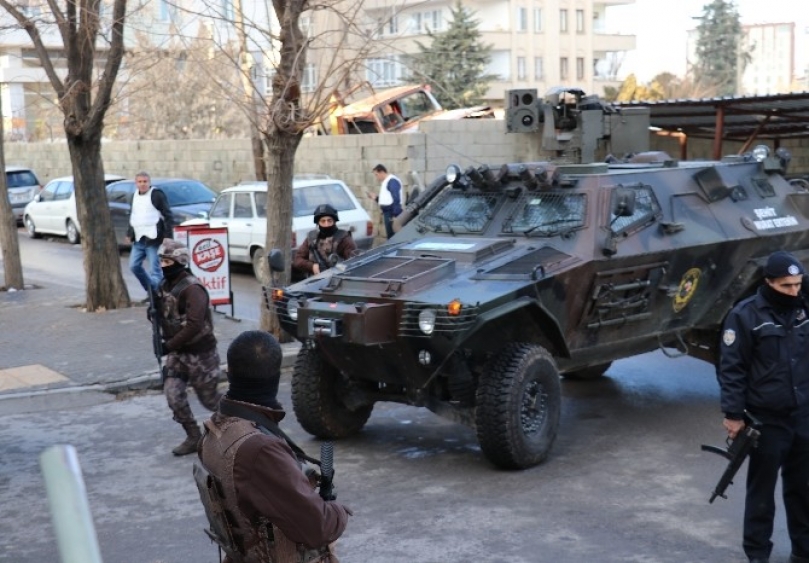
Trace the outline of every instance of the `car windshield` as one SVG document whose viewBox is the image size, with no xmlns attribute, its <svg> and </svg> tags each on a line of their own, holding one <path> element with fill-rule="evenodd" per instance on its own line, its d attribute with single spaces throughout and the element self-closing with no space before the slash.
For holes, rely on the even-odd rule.
<svg viewBox="0 0 809 563">
<path fill-rule="evenodd" d="M 210 203 L 215 199 L 216 195 L 211 189 L 199 182 L 187 180 L 188 181 L 175 181 L 162 183 L 155 183 L 155 187 L 161 189 L 166 195 L 170 206 L 176 206 L 203 203 Z"/>
<path fill-rule="evenodd" d="M 296 217 L 303 217 L 313 215 L 316 207 L 322 204 L 329 204 L 338 211 L 346 211 L 355 209 L 355 205 L 346 191 L 342 184 L 336 183 L 331 184 L 323 184 L 293 189 L 293 215 Z"/>
</svg>

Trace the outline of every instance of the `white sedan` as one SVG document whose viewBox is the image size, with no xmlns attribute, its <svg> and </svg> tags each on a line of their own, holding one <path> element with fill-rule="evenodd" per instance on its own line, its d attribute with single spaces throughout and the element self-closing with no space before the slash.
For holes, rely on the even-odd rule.
<svg viewBox="0 0 809 563">
<path fill-rule="evenodd" d="M 51 234 L 66 237 L 71 244 L 80 243 L 81 229 L 77 214 L 73 176 L 68 176 L 51 180 L 34 199 L 26 205 L 23 214 L 23 221 L 29 236 L 36 239 L 42 234 Z M 105 174 L 105 185 L 125 178 L 119 175 Z"/>
</svg>

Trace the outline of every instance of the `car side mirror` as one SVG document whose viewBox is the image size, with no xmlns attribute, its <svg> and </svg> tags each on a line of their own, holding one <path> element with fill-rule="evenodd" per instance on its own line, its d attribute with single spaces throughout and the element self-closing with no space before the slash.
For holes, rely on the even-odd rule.
<svg viewBox="0 0 809 563">
<path fill-rule="evenodd" d="M 36 202 L 41 202 L 42 198 L 40 193 L 39 193 L 35 195 L 33 199 Z"/>
</svg>

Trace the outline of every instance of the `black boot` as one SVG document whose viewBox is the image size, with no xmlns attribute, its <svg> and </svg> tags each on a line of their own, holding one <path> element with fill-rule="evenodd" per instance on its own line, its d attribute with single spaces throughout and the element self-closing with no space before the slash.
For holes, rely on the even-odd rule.
<svg viewBox="0 0 809 563">
<path fill-rule="evenodd" d="M 176 456 L 181 456 L 191 454 L 197 452 L 197 445 L 202 436 L 199 426 L 195 423 L 191 424 L 184 424 L 183 426 L 188 437 L 178 446 L 171 451 Z"/>
</svg>

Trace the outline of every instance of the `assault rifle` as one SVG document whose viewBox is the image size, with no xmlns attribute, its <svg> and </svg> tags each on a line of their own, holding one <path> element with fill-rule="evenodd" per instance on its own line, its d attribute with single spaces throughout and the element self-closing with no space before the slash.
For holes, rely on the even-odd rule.
<svg viewBox="0 0 809 563">
<path fill-rule="evenodd" d="M 717 496 L 727 499 L 725 492 L 728 486 L 733 483 L 733 479 L 751 450 L 757 446 L 760 433 L 761 422 L 746 412 L 745 417 L 746 427 L 732 440 L 726 439 L 727 448 L 708 445 L 701 445 L 702 450 L 718 454 L 729 460 L 728 465 L 711 495 L 709 503 L 713 502 Z"/>
<path fill-rule="evenodd" d="M 153 351 L 158 363 L 159 371 L 163 374 L 162 358 L 163 354 L 162 339 L 162 335 L 160 323 L 160 310 L 158 306 L 159 299 L 156 294 L 156 290 L 149 288 L 149 305 L 148 316 L 151 322 L 152 328 L 152 337 Z"/>
</svg>

